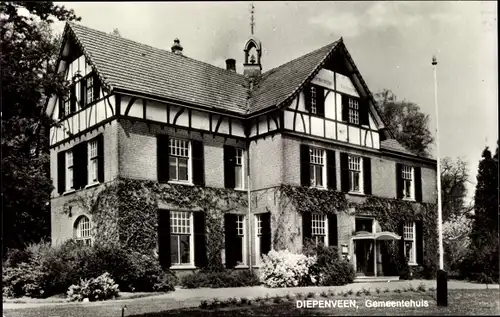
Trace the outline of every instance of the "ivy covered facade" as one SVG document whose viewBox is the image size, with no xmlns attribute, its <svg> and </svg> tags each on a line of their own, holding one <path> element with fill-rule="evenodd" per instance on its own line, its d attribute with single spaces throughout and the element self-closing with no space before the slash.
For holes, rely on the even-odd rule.
<svg viewBox="0 0 500 317">
<path fill-rule="evenodd" d="M 58 69 L 70 83 L 69 94 L 49 101 L 48 113 L 59 123 L 51 129 L 51 173 L 55 188 L 52 197 L 52 243 L 58 244 L 72 238 L 86 244 L 117 243 L 134 250 L 154 254 L 163 266 L 181 274 L 202 268 L 258 268 L 262 255 L 273 249 L 300 252 L 307 241 L 335 246 L 354 266 L 359 277 L 402 276 L 409 264 L 414 273 L 432 274 L 437 254 L 436 215 L 436 161 L 413 154 L 396 141 L 378 114 L 373 98 L 341 39 L 267 72 L 262 72 L 262 43 L 252 35 L 244 47 L 243 75 L 236 72 L 233 59 L 228 59 L 225 69 L 199 62 L 184 55 L 180 41 L 175 40 L 170 52 L 153 48 L 113 35 L 71 23 L 66 26 Z"/>
</svg>

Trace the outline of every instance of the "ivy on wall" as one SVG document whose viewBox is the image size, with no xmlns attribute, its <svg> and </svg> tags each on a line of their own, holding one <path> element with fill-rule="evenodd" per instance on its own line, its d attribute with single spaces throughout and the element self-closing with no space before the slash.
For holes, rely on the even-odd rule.
<svg viewBox="0 0 500 317">
<path fill-rule="evenodd" d="M 222 268 L 221 252 L 224 247 L 223 215 L 228 212 L 234 212 L 247 206 L 247 200 L 246 193 L 227 189 L 204 187 L 189 186 L 177 184 L 161 184 L 157 182 L 125 179 L 120 179 L 105 185 L 101 188 L 78 194 L 64 205 L 63 210 L 66 214 L 71 212 L 71 206 L 77 205 L 81 207 L 91 215 L 94 226 L 94 233 L 96 241 L 109 242 L 118 242 L 124 247 L 140 252 L 148 252 L 156 249 L 157 242 L 158 208 L 160 203 L 188 210 L 201 210 L 205 212 L 205 218 L 207 238 L 207 252 L 208 264 L 210 268 Z"/>
</svg>

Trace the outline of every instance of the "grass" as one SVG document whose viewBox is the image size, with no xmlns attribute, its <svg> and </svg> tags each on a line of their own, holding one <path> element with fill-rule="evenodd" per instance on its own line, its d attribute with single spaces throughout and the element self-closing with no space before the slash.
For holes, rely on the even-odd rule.
<svg viewBox="0 0 500 317">
<path fill-rule="evenodd" d="M 220 310 L 214 310 L 210 311 L 197 309 L 184 309 L 138 315 L 129 315 L 134 317 L 201 316 L 221 316 L 225 317 L 242 316 L 298 316 L 302 315 L 315 316 L 324 316 L 341 315 L 345 316 L 394 315 L 484 315 L 497 315 L 500 308 L 500 301 L 498 297 L 499 290 L 449 290 L 449 307 L 437 307 L 435 300 L 428 294 L 423 294 L 420 292 L 405 292 L 401 294 L 388 293 L 382 294 L 374 294 L 361 299 L 351 296 L 348 298 L 357 300 L 357 308 L 329 309 L 297 309 L 294 301 L 251 307 L 232 307 Z M 428 307 L 416 308 L 395 307 L 393 308 L 376 308 L 366 307 L 364 303 L 365 299 L 374 301 L 378 300 L 382 301 L 391 300 L 412 300 L 416 301 L 423 300 L 428 300 Z"/>
</svg>

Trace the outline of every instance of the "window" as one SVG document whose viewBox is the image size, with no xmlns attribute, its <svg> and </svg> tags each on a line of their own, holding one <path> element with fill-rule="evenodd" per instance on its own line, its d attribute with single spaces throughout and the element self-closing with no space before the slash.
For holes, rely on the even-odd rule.
<svg viewBox="0 0 500 317">
<path fill-rule="evenodd" d="M 244 184 L 244 174 L 243 162 L 244 158 L 243 153 L 243 149 L 237 148 L 236 147 L 235 158 L 235 188 L 238 189 L 242 189 L 245 187 Z"/>
<path fill-rule="evenodd" d="M 66 169 L 67 167 L 66 176 L 66 190 L 71 190 L 74 186 L 73 182 L 74 178 L 73 171 L 73 153 L 71 150 L 66 152 Z"/>
<path fill-rule="evenodd" d="M 189 158 L 190 154 L 189 141 L 170 138 L 169 141 L 169 180 L 180 181 L 186 182 L 189 181 Z"/>
<path fill-rule="evenodd" d="M 260 245 L 261 245 L 262 227 L 262 216 L 261 214 L 257 214 L 256 216 L 255 214 L 255 231 L 256 237 L 255 248 L 256 260 L 256 264 L 260 264 L 261 260 L 261 254 L 262 256 Z"/>
<path fill-rule="evenodd" d="M 86 105 L 89 104 L 94 101 L 94 80 L 93 76 L 90 76 L 86 79 L 85 84 L 85 95 Z"/>
<path fill-rule="evenodd" d="M 349 191 L 354 192 L 362 192 L 362 183 L 361 185 L 362 179 L 361 175 L 362 171 L 361 166 L 362 166 L 361 157 L 355 156 L 349 156 L 348 158 L 349 180 L 349 184 L 350 186 Z"/>
<path fill-rule="evenodd" d="M 194 259 L 193 250 L 192 245 L 193 247 L 192 216 L 190 212 L 170 211 L 170 232 L 171 266 L 180 265 L 192 264 Z"/>
<path fill-rule="evenodd" d="M 97 140 L 93 140 L 88 143 L 88 149 L 89 169 L 88 178 L 89 176 L 88 183 L 90 184 L 98 182 L 98 142 Z"/>
<path fill-rule="evenodd" d="M 324 179 L 326 178 L 324 174 L 326 173 L 325 164 L 325 151 L 321 149 L 310 148 L 310 181 L 311 186 L 316 187 L 324 187 L 325 185 Z"/>
<path fill-rule="evenodd" d="M 416 255 L 415 234 L 415 223 L 413 222 L 409 222 L 404 224 L 404 241 L 405 247 L 404 251 L 405 257 L 409 258 L 408 259 L 408 262 L 412 264 L 416 263 Z"/>
<path fill-rule="evenodd" d="M 314 114 L 318 113 L 317 112 L 317 96 L 316 87 L 312 86 L 310 87 L 311 91 L 311 112 Z"/>
<path fill-rule="evenodd" d="M 325 214 L 314 214 L 314 212 L 311 216 L 311 222 L 312 228 L 311 237 L 313 241 L 314 241 L 316 245 L 321 244 L 328 245 L 327 223 L 327 219 Z"/>
<path fill-rule="evenodd" d="M 413 199 L 414 197 L 413 174 L 413 168 L 409 166 L 402 166 L 402 170 L 403 188 L 403 198 L 409 199 Z"/>
<path fill-rule="evenodd" d="M 359 104 L 358 100 L 351 98 L 349 98 L 349 123 L 356 124 L 356 125 L 359 124 Z"/>
<path fill-rule="evenodd" d="M 70 114 L 71 114 L 71 96 L 69 95 L 67 95 L 63 97 L 63 112 L 62 117 L 66 116 Z"/>
<path fill-rule="evenodd" d="M 237 254 L 236 257 L 237 265 L 245 265 L 246 263 L 245 258 L 246 260 L 246 250 L 245 229 L 245 216 L 243 215 L 237 215 L 236 222 L 236 227 L 238 243 L 241 246 L 237 249 L 241 250 L 241 253 Z"/>
<path fill-rule="evenodd" d="M 85 216 L 81 216 L 77 221 L 75 227 L 75 240 L 80 243 L 90 246 L 91 244 L 91 224 L 89 218 Z"/>
</svg>

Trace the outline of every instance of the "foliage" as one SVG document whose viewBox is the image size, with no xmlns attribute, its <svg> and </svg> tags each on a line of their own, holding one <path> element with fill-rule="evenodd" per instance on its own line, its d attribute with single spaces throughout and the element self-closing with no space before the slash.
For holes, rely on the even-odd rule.
<svg viewBox="0 0 500 317">
<path fill-rule="evenodd" d="M 385 89 L 375 95 L 379 111 L 384 121 L 397 140 L 408 149 L 418 155 L 423 156 L 428 156 L 429 146 L 434 140 L 428 126 L 429 120 L 429 115 L 422 113 L 419 106 L 412 102 L 404 100 L 400 101 L 390 90 Z"/>
<path fill-rule="evenodd" d="M 67 296 L 70 301 L 81 301 L 87 297 L 90 301 L 95 301 L 111 299 L 117 296 L 119 291 L 118 286 L 111 277 L 109 273 L 105 271 L 105 273 L 95 278 L 81 280 L 79 285 L 71 285 L 67 292 Z"/>
<path fill-rule="evenodd" d="M 4 1 L 2 5 L 2 14 L 0 18 L 1 35 L 0 64 L 2 83 L 1 103 L 2 107 L 1 127 L 2 167 L 3 176 L 2 181 L 3 223 L 4 227 L 3 254 L 10 248 L 21 248 L 29 242 L 37 242 L 50 235 L 50 194 L 53 188 L 49 172 L 49 163 L 48 136 L 51 120 L 44 112 L 47 98 L 57 93 L 65 93 L 66 85 L 61 74 L 57 74 L 55 70 L 59 44 L 59 40 L 51 33 L 50 26 L 54 19 L 62 21 L 79 20 L 72 11 L 51 2 Z"/>
<path fill-rule="evenodd" d="M 465 216 L 457 216 L 455 215 L 443 223 L 443 241 L 445 270 L 447 271 L 449 276 L 460 275 L 458 271 L 461 264 L 465 259 L 470 245 L 470 240 L 469 236 L 472 224 L 471 220 Z"/>
<path fill-rule="evenodd" d="M 291 287 L 309 285 L 314 284 L 316 281 L 315 277 L 311 275 L 311 267 L 316 262 L 316 258 L 314 256 L 310 257 L 303 254 L 294 254 L 286 250 L 277 251 L 271 250 L 267 255 L 263 255 L 263 261 L 259 272 L 261 280 L 267 287 Z"/>
<path fill-rule="evenodd" d="M 23 262 L 14 267 L 8 267 L 4 269 L 2 273 L 3 293 L 4 298 L 28 296 L 33 297 L 44 297 L 44 281 L 46 281 L 46 275 L 41 269 L 38 263 L 33 262 Z"/>
<path fill-rule="evenodd" d="M 348 206 L 347 200 L 344 193 L 333 190 L 321 190 L 316 188 L 301 186 L 282 185 L 280 189 L 283 195 L 290 200 L 298 212 L 303 213 L 309 212 L 313 213 L 334 214 L 340 211 L 346 210 Z"/>
<path fill-rule="evenodd" d="M 311 275 L 317 277 L 316 285 L 323 286 L 336 286 L 348 284 L 354 282 L 355 274 L 353 266 L 338 253 L 337 247 L 333 246 L 327 247 L 321 244 L 317 245 L 310 243 L 306 244 L 304 254 L 311 256 L 315 256 L 317 259 L 311 268 Z"/>
<path fill-rule="evenodd" d="M 464 200 L 467 194 L 466 182 L 468 182 L 469 172 L 468 174 L 467 162 L 459 158 L 454 161 L 447 157 L 441 160 L 441 171 L 442 205 L 442 215 L 445 222 L 451 217 L 456 216 L 460 216 L 468 212 L 470 208 L 466 208 Z"/>
<path fill-rule="evenodd" d="M 112 241 L 118 242 L 123 248 L 139 252 L 150 252 L 156 249 L 157 239 L 157 213 L 159 203 L 177 206 L 192 210 L 201 208 L 205 213 L 208 267 L 216 271 L 223 267 L 220 255 L 224 245 L 223 215 L 228 212 L 234 211 L 246 206 L 248 202 L 245 193 L 222 188 L 199 187 L 174 184 L 161 184 L 157 182 L 124 179 L 120 179 L 102 188 L 75 194 L 64 206 L 64 213 L 71 213 L 70 207 L 77 205 L 91 214 L 93 219 L 96 239 L 104 243 Z"/>
<path fill-rule="evenodd" d="M 499 215 L 498 192 L 498 147 L 494 156 L 491 153 L 487 147 L 482 154 L 482 159 L 479 163 L 476 190 L 474 199 L 475 203 L 474 215 L 472 217 L 472 229 L 470 234 L 471 246 L 467 258 L 462 265 L 462 271 L 465 276 L 475 280 L 490 281 L 499 282 L 499 252 L 498 229 Z"/>
<path fill-rule="evenodd" d="M 186 288 L 202 288 L 207 287 L 214 288 L 233 287 L 254 286 L 260 284 L 259 278 L 255 275 L 255 273 L 248 270 L 225 270 L 220 272 L 206 271 L 201 271 L 182 277 L 181 281 L 181 285 Z"/>
</svg>

